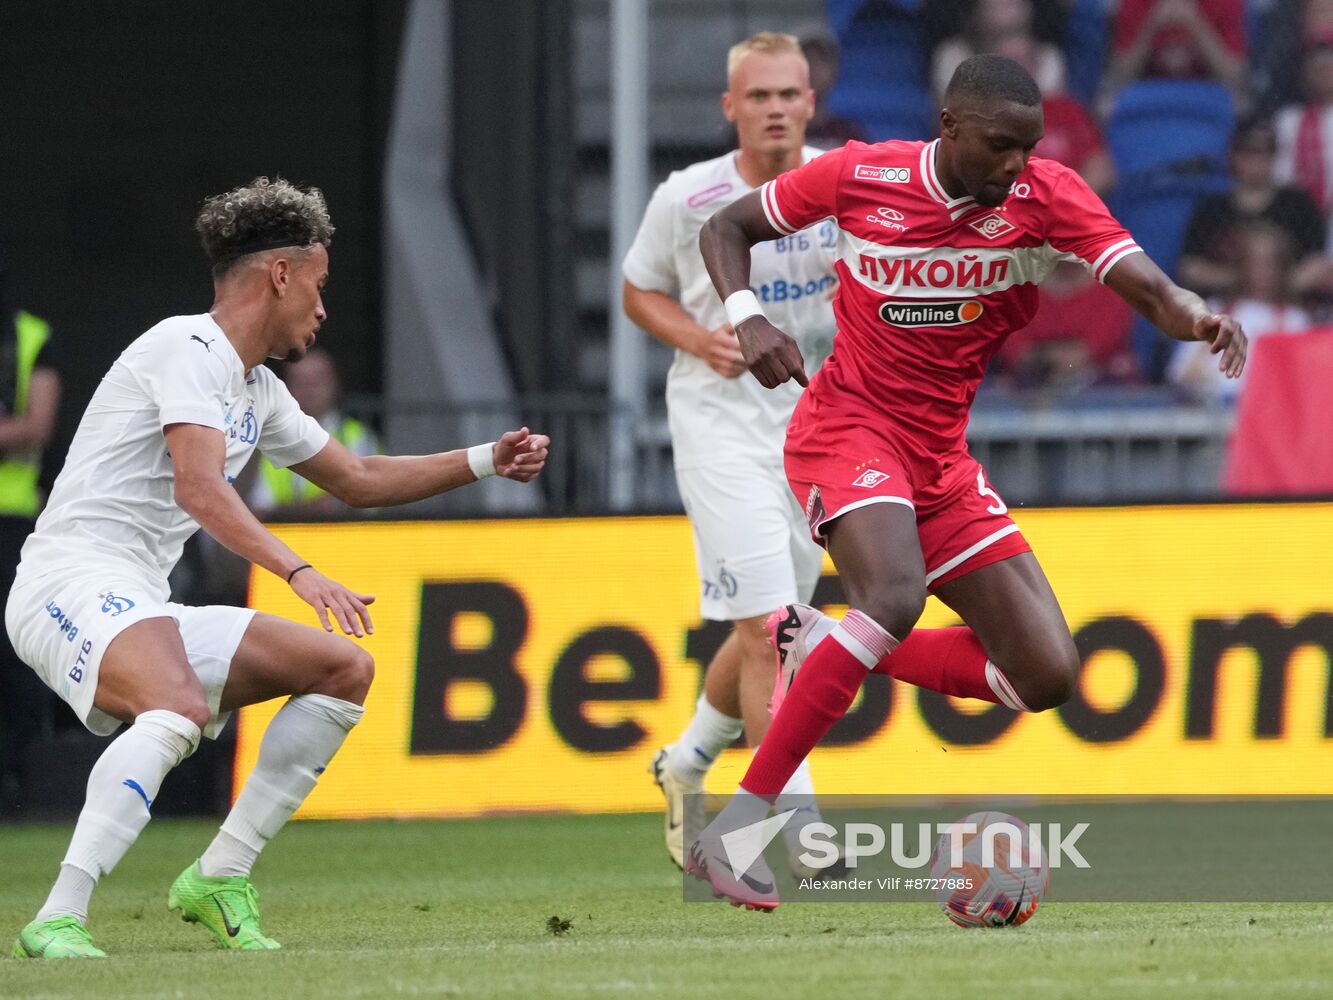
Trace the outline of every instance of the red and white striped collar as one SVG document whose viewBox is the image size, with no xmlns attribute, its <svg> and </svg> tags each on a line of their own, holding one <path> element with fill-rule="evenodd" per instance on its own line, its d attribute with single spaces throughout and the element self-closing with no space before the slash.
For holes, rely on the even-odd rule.
<svg viewBox="0 0 1333 1000">
<path fill-rule="evenodd" d="M 938 177 L 936 169 L 936 151 L 940 141 L 936 139 L 923 146 L 919 167 L 923 185 L 931 197 L 950 211 L 951 218 L 956 220 L 975 204 L 975 199 L 968 195 L 956 198 L 949 197 Z"/>
</svg>

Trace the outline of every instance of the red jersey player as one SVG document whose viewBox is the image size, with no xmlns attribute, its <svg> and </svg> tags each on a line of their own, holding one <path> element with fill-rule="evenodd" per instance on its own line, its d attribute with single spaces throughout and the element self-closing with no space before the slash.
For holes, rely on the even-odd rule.
<svg viewBox="0 0 1333 1000">
<path fill-rule="evenodd" d="M 938 141 L 850 143 L 776 179 L 714 215 L 700 233 L 702 254 L 754 375 L 767 387 L 806 378 L 796 342 L 767 321 L 749 289 L 750 245 L 785 235 L 832 215 L 840 226 L 835 350 L 799 402 L 785 440 L 785 471 L 817 541 L 826 546 L 840 574 L 850 611 L 838 622 L 805 605 L 786 605 L 769 618 L 782 671 L 774 695 L 775 718 L 731 803 L 692 845 L 687 869 L 734 902 L 766 910 L 778 901 L 762 856 L 744 871 L 733 871 L 720 835 L 761 819 L 793 770 L 849 707 L 868 672 L 878 672 L 950 695 L 982 699 L 1022 711 L 1040 711 L 1061 705 L 1074 691 L 1081 661 L 1051 586 L 1003 502 L 965 446 L 968 412 L 988 361 L 1008 334 L 1028 323 L 1037 307 L 1037 285 L 1059 260 L 1077 260 L 1174 339 L 1210 341 L 1223 373 L 1235 377 L 1243 369 L 1247 339 L 1234 319 L 1210 312 L 1198 296 L 1175 285 L 1143 252 L 1075 172 L 1053 161 L 1029 158 L 1044 129 L 1040 91 L 1022 66 L 1004 57 L 983 54 L 961 63 L 946 92 Z M 913 631 L 929 591 L 960 615 L 965 627 Z"/>
</svg>

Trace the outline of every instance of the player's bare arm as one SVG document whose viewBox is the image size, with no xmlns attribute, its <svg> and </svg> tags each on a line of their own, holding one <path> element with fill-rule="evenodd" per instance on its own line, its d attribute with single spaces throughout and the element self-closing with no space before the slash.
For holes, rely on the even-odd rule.
<svg viewBox="0 0 1333 1000">
<path fill-rule="evenodd" d="M 381 507 L 398 505 L 435 496 L 478 480 L 469 464 L 467 449 L 417 456 L 357 455 L 331 437 L 327 444 L 313 457 L 292 467 L 295 472 L 352 507 Z M 504 433 L 492 446 L 492 456 L 496 475 L 520 482 L 529 482 L 541 472 L 549 451 L 549 437 L 522 428 Z"/>
<path fill-rule="evenodd" d="M 28 388 L 27 405 L 22 414 L 0 417 L 0 449 L 42 448 L 49 442 L 55 427 L 60 395 L 60 380 L 58 375 L 49 368 L 35 368 L 32 373 Z"/>
<path fill-rule="evenodd" d="M 735 378 L 745 373 L 747 365 L 731 326 L 728 322 L 712 330 L 694 321 L 676 300 L 660 292 L 642 289 L 626 280 L 623 284 L 622 302 L 625 313 L 638 326 L 669 346 L 703 359 L 714 371 L 727 378 Z"/>
<path fill-rule="evenodd" d="M 700 250 L 713 283 L 724 303 L 734 293 L 749 290 L 751 262 L 750 248 L 755 244 L 776 239 L 783 235 L 770 224 L 762 208 L 760 192 L 756 191 L 737 200 L 711 217 L 700 230 Z M 802 386 L 808 385 L 803 358 L 795 340 L 769 322 L 760 312 L 735 324 L 735 331 L 749 369 L 765 388 L 773 388 L 793 378 Z"/>
<path fill-rule="evenodd" d="M 163 431 L 174 469 L 176 503 L 222 545 L 247 560 L 287 580 L 295 593 L 314 608 L 326 632 L 333 630 L 329 612 L 345 634 L 359 636 L 374 630 L 367 606 L 374 601 L 373 595 L 357 594 L 320 573 L 260 523 L 224 476 L 225 439 L 219 430 L 201 425 L 183 423 L 170 425 Z"/>
<path fill-rule="evenodd" d="M 1230 316 L 1212 312 L 1198 295 L 1178 286 L 1145 254 L 1137 253 L 1124 258 L 1107 273 L 1106 283 L 1128 303 L 1173 339 L 1185 341 L 1200 340 L 1209 342 L 1211 353 L 1221 354 L 1218 367 L 1227 377 L 1236 378 L 1243 372 L 1249 343 L 1240 325 Z"/>
</svg>

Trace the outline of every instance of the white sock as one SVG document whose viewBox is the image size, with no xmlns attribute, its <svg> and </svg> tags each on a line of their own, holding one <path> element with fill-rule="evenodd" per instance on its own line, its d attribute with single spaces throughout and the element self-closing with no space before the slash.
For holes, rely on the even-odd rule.
<svg viewBox="0 0 1333 1000">
<path fill-rule="evenodd" d="M 200 859 L 200 872 L 207 876 L 248 875 L 258 854 L 315 787 L 318 778 L 364 712 L 363 706 L 321 694 L 293 695 L 272 719 L 262 740 L 256 765 L 217 835 Z"/>
<path fill-rule="evenodd" d="M 709 703 L 705 694 L 701 694 L 696 705 L 696 710 L 686 729 L 674 746 L 667 760 L 667 768 L 677 780 L 693 784 L 701 781 L 719 754 L 739 737 L 744 729 L 742 720 L 724 714 Z"/>
<path fill-rule="evenodd" d="M 716 829 L 725 834 L 759 821 L 767 817 L 770 809 L 770 804 L 764 799 L 739 787 L 733 797 L 709 826 L 710 829 Z"/>
<path fill-rule="evenodd" d="M 790 852 L 796 853 L 805 849 L 799 843 L 800 830 L 809 823 L 820 821 L 821 817 L 814 798 L 815 793 L 808 758 L 802 761 L 787 783 L 775 802 L 775 812 L 779 813 L 790 810 L 796 810 L 798 814 L 782 828 Z"/>
<path fill-rule="evenodd" d="M 69 863 L 62 863 L 58 877 L 44 905 L 35 918 L 39 921 L 44 921 L 60 915 L 74 916 L 82 925 L 87 925 L 87 912 L 92 892 L 97 882 L 92 875 Z"/>
<path fill-rule="evenodd" d="M 213 840 L 200 858 L 200 869 L 202 875 L 215 876 L 249 875 L 257 858 L 262 846 L 255 846 L 240 839 L 223 829 L 219 829 Z"/>
<path fill-rule="evenodd" d="M 97 879 L 111 871 L 145 827 L 151 815 L 149 810 L 167 773 L 196 750 L 202 731 L 187 718 L 166 710 L 153 710 L 139 715 L 133 724 L 107 747 L 90 772 L 85 801 L 58 878 L 50 896 L 38 915 L 39 921 L 67 913 L 85 921 L 89 898 Z M 66 872 L 71 868 L 78 870 L 85 878 Z"/>
</svg>

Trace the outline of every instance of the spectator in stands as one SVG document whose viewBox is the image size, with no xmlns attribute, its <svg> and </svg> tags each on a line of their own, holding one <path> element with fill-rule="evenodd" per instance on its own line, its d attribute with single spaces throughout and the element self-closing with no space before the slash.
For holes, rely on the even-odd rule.
<svg viewBox="0 0 1333 1000">
<path fill-rule="evenodd" d="M 23 310 L 10 312 L 5 295 L 5 274 L 0 264 L 0 584 L 6 593 L 11 588 L 24 542 L 33 529 L 42 498 L 38 482 L 42 452 L 54 432 L 61 389 L 58 355 L 50 340 L 50 326 L 43 320 Z M 24 759 L 27 749 L 52 723 L 57 698 L 15 653 L 7 635 L 0 635 L 0 815 L 22 810 L 28 785 Z"/>
<path fill-rule="evenodd" d="M 1246 329 L 1252 345 L 1259 337 L 1303 332 L 1313 324 L 1310 314 L 1296 303 L 1291 278 L 1294 249 L 1289 233 L 1270 223 L 1261 221 L 1248 224 L 1241 231 L 1237 292 L 1233 298 L 1217 302 L 1215 308 L 1231 316 Z M 1232 405 L 1243 390 L 1245 374 L 1238 379 L 1226 379 L 1218 369 L 1218 360 L 1203 343 L 1181 343 L 1175 348 L 1167 372 L 1169 380 L 1183 389 L 1189 397 L 1199 402 Z"/>
<path fill-rule="evenodd" d="M 1120 0 L 1113 24 L 1112 53 L 1104 82 L 1103 97 L 1108 106 L 1113 95 L 1126 85 L 1140 79 L 1179 79 L 1212 80 L 1227 85 L 1238 99 L 1245 93 L 1246 77 L 1243 0 Z"/>
<path fill-rule="evenodd" d="M 1306 0 L 1303 5 L 1284 3 L 1284 0 L 1272 0 L 1273 6 L 1278 7 L 1288 6 L 1299 7 L 1301 14 L 1301 37 L 1307 40 L 1312 40 L 1328 36 L 1333 30 L 1333 0 Z"/>
<path fill-rule="evenodd" d="M 827 100 L 839 78 L 839 45 L 833 35 L 825 30 L 805 32 L 800 36 L 799 44 L 809 66 L 810 85 L 815 93 L 815 111 L 806 128 L 806 140 L 808 144 L 823 149 L 837 148 L 852 140 L 868 141 L 859 122 L 830 112 Z"/>
<path fill-rule="evenodd" d="M 1051 273 L 1039 288 L 1039 309 L 1031 322 L 1008 337 L 997 359 L 996 376 L 1013 387 L 1067 396 L 1093 385 L 1136 383 L 1142 380 L 1131 348 L 1130 334 L 1135 316 L 1126 303 L 1080 264 L 1060 264 Z"/>
<path fill-rule="evenodd" d="M 1308 45 L 1303 61 L 1303 71 L 1305 104 L 1287 106 L 1276 116 L 1277 150 L 1276 173 L 1280 182 L 1297 184 L 1306 190 L 1325 214 L 1333 207 L 1333 34 L 1315 40 Z"/>
<path fill-rule="evenodd" d="M 341 382 L 332 358 L 327 351 L 315 346 L 299 362 L 285 364 L 281 377 L 302 411 L 315 418 L 328 433 L 355 454 L 363 457 L 380 453 L 379 443 L 372 431 L 361 422 L 343 413 L 340 408 Z M 289 468 L 277 469 L 265 458 L 261 457 L 256 478 L 249 495 L 250 506 L 261 519 L 277 516 L 287 519 L 310 517 L 322 519 L 351 514 L 351 510 L 323 490 L 299 476 Z"/>
<path fill-rule="evenodd" d="M 1298 104 L 1302 98 L 1301 66 L 1304 47 L 1333 34 L 1333 0 L 1250 0 L 1250 86 L 1257 99 L 1258 109 L 1270 112 L 1290 104 Z"/>
<path fill-rule="evenodd" d="M 1002 45 L 1017 36 L 1030 39 L 1034 49 L 1030 71 L 1043 94 L 1061 92 L 1064 88 L 1065 65 L 1063 55 L 1057 46 L 1037 39 L 1034 29 L 1034 12 L 1031 0 L 973 0 L 961 32 L 940 42 L 933 54 L 930 73 L 932 92 L 937 102 L 941 100 L 954 71 L 963 60 L 975 54 L 999 52 Z"/>
<path fill-rule="evenodd" d="M 1255 116 L 1239 123 L 1231 143 L 1230 166 L 1235 185 L 1229 193 L 1206 196 L 1197 204 L 1186 229 L 1179 266 L 1181 284 L 1205 297 L 1228 298 L 1238 294 L 1242 231 L 1249 225 L 1263 220 L 1287 233 L 1294 251 L 1293 291 L 1300 295 L 1317 293 L 1326 280 L 1327 263 L 1321 258 L 1326 234 L 1319 208 L 1302 188 L 1277 183 L 1274 166 L 1278 140 L 1271 121 Z"/>
<path fill-rule="evenodd" d="M 1062 89 L 1043 91 L 1044 135 L 1034 151 L 1036 156 L 1055 160 L 1075 170 L 1101 198 L 1106 198 L 1115 181 L 1114 165 L 1095 119 L 1081 103 Z M 1011 35 L 1000 42 L 996 51 L 1020 63 L 1037 79 L 1041 47 L 1032 35 L 1019 33 Z"/>
</svg>

